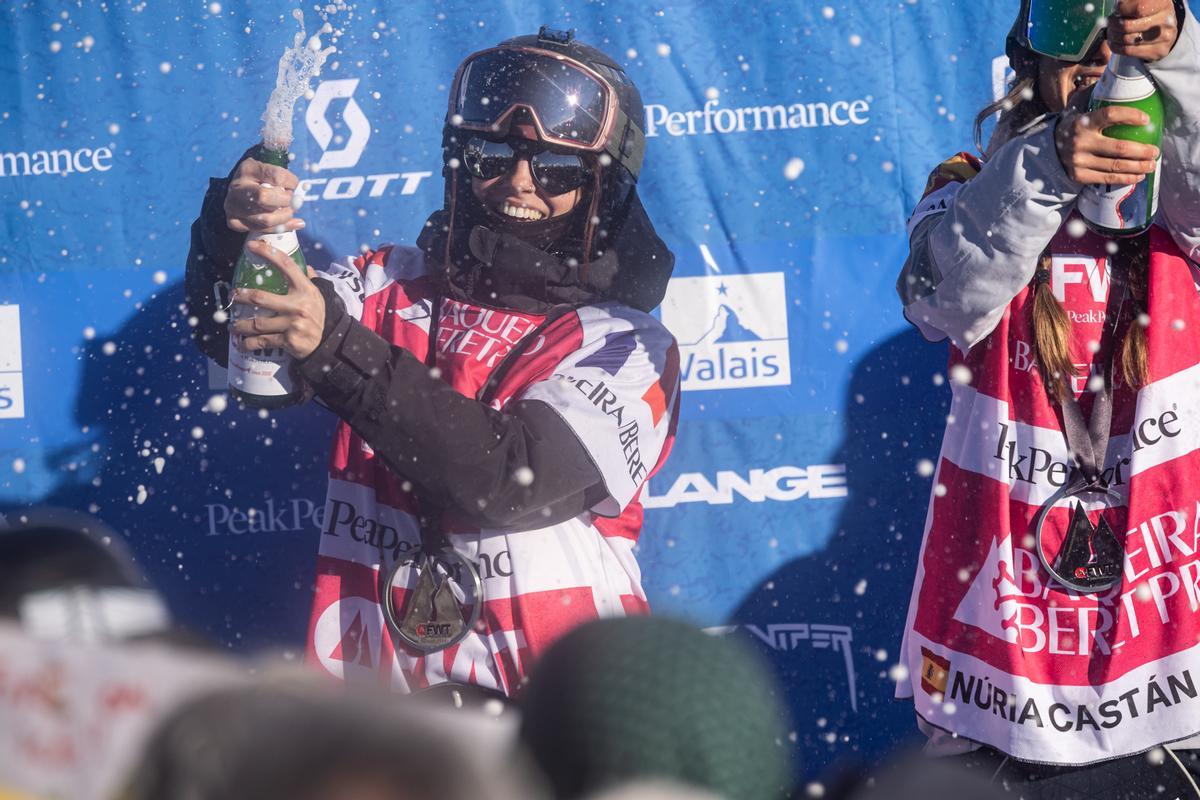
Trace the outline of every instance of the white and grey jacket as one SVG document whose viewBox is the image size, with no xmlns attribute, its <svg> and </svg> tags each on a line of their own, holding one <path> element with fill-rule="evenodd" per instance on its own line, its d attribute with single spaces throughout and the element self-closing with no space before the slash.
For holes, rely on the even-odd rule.
<svg viewBox="0 0 1200 800">
<path fill-rule="evenodd" d="M 1036 120 L 986 157 L 980 172 L 968 181 L 950 183 L 924 197 L 909 219 L 910 252 L 896 285 L 907 318 L 930 342 L 948 338 L 964 353 L 994 330 L 1009 303 L 1032 278 L 1040 255 L 1069 216 L 1082 185 L 1068 176 L 1058 158 L 1054 141 L 1056 115 Z M 1147 66 L 1164 96 L 1165 114 L 1159 211 L 1156 222 L 1169 231 L 1182 251 L 1193 263 L 1200 262 L 1200 23 L 1190 14 L 1183 20 L 1178 40 L 1168 56 Z"/>
</svg>

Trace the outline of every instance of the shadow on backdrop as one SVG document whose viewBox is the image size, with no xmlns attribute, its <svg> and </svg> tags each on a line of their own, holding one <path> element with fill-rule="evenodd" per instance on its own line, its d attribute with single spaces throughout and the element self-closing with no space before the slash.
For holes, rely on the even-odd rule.
<svg viewBox="0 0 1200 800">
<path fill-rule="evenodd" d="M 832 538 L 822 550 L 789 562 L 765 578 L 758 589 L 745 598 L 731 620 L 742 634 L 761 641 L 786 688 L 804 771 L 809 776 L 877 760 L 917 733 L 911 703 L 893 700 L 894 683 L 888 672 L 896 664 L 931 488 L 931 478 L 918 475 L 917 464 L 923 458 L 935 463 L 949 403 L 949 388 L 941 381 L 946 365 L 945 344 L 930 345 L 913 329 L 892 337 L 865 355 L 854 370 L 845 401 L 845 439 L 831 462 L 846 464 L 848 497 Z"/>
<path fill-rule="evenodd" d="M 336 418 L 315 404 L 263 414 L 224 401 L 224 389 L 209 390 L 206 361 L 191 341 L 182 280 L 149 298 L 118 330 L 79 343 L 84 369 L 74 413 L 82 441 L 49 456 L 61 483 L 39 502 L 90 512 L 123 534 L 151 584 L 160 590 L 179 623 L 234 648 L 280 646 L 300 653 L 305 637 L 327 473 L 328 444 Z M 328 262 L 328 249 L 312 238 L 301 239 L 314 267 Z"/>
</svg>

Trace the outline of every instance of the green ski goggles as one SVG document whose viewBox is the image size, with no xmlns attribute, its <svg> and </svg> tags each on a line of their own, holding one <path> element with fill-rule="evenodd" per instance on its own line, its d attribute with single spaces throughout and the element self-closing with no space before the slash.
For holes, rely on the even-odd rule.
<svg viewBox="0 0 1200 800">
<path fill-rule="evenodd" d="M 1095 46 L 1104 34 L 1108 16 L 1115 11 L 1115 0 L 1022 0 L 1021 14 L 1014 31 L 1018 43 L 1031 51 L 1060 60 L 1075 63 L 1082 61 Z"/>
</svg>

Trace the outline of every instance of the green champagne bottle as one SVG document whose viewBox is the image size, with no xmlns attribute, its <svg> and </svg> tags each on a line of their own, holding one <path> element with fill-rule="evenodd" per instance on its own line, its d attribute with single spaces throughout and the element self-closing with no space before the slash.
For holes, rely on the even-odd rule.
<svg viewBox="0 0 1200 800">
<path fill-rule="evenodd" d="M 228 355 L 228 381 L 230 393 L 245 405 L 254 408 L 274 409 L 297 404 L 303 393 L 290 374 L 291 357 L 282 349 L 266 349 L 244 352 L 238 349 L 231 334 Z M 273 265 L 244 249 L 236 265 L 232 282 L 234 288 L 250 288 L 285 295 L 289 289 L 287 278 Z M 287 254 L 305 272 L 306 262 L 294 230 L 280 233 L 251 233 L 246 242 L 260 240 Z M 288 156 L 286 150 L 273 149 L 261 144 L 255 156 L 259 161 L 287 168 Z M 242 304 L 234 304 L 231 309 L 230 322 L 262 316 L 273 316 L 275 312 Z"/>
<path fill-rule="evenodd" d="M 1126 105 L 1142 111 L 1149 117 L 1149 123 L 1143 126 L 1129 125 L 1113 125 L 1102 131 L 1107 137 L 1132 141 L 1161 147 L 1164 112 L 1162 97 L 1143 62 L 1135 58 L 1113 54 L 1093 92 L 1089 110 L 1115 105 Z M 1149 227 L 1157 211 L 1161 165 L 1161 155 L 1156 161 L 1154 171 L 1146 175 L 1144 179 L 1133 185 L 1098 184 L 1085 186 L 1077 198 L 1076 208 L 1087 224 L 1099 234 L 1112 237 L 1126 237 L 1140 234 Z"/>
</svg>

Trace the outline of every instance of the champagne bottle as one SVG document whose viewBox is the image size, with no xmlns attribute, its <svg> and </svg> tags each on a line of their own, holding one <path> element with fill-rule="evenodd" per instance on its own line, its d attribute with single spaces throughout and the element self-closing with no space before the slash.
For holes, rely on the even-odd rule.
<svg viewBox="0 0 1200 800">
<path fill-rule="evenodd" d="M 231 332 L 228 355 L 228 381 L 230 393 L 248 407 L 273 409 L 299 403 L 302 393 L 301 389 L 292 378 L 289 368 L 291 357 L 283 350 L 274 348 L 243 352 L 237 348 L 234 336 Z M 289 285 L 286 277 L 272 264 L 244 249 L 236 265 L 233 278 L 233 288 L 256 289 L 282 295 L 288 294 Z M 285 253 L 305 272 L 306 262 L 294 230 L 280 233 L 250 233 L 246 241 L 262 240 Z M 255 156 L 258 160 L 285 168 L 289 165 L 286 149 L 274 149 L 261 144 Z M 229 322 L 261 316 L 274 316 L 275 312 L 244 304 L 233 304 Z"/>
<path fill-rule="evenodd" d="M 1105 136 L 1161 147 L 1164 111 L 1162 97 L 1143 62 L 1135 58 L 1113 54 L 1093 92 L 1089 111 L 1112 105 L 1130 106 L 1144 112 L 1150 118 L 1147 125 L 1113 125 L 1102 131 Z M 1076 208 L 1087 224 L 1099 234 L 1112 237 L 1125 237 L 1140 234 L 1149 227 L 1157 211 L 1161 164 L 1161 156 L 1155 160 L 1155 169 L 1134 185 L 1097 184 L 1085 186 L 1077 200 Z"/>
</svg>

